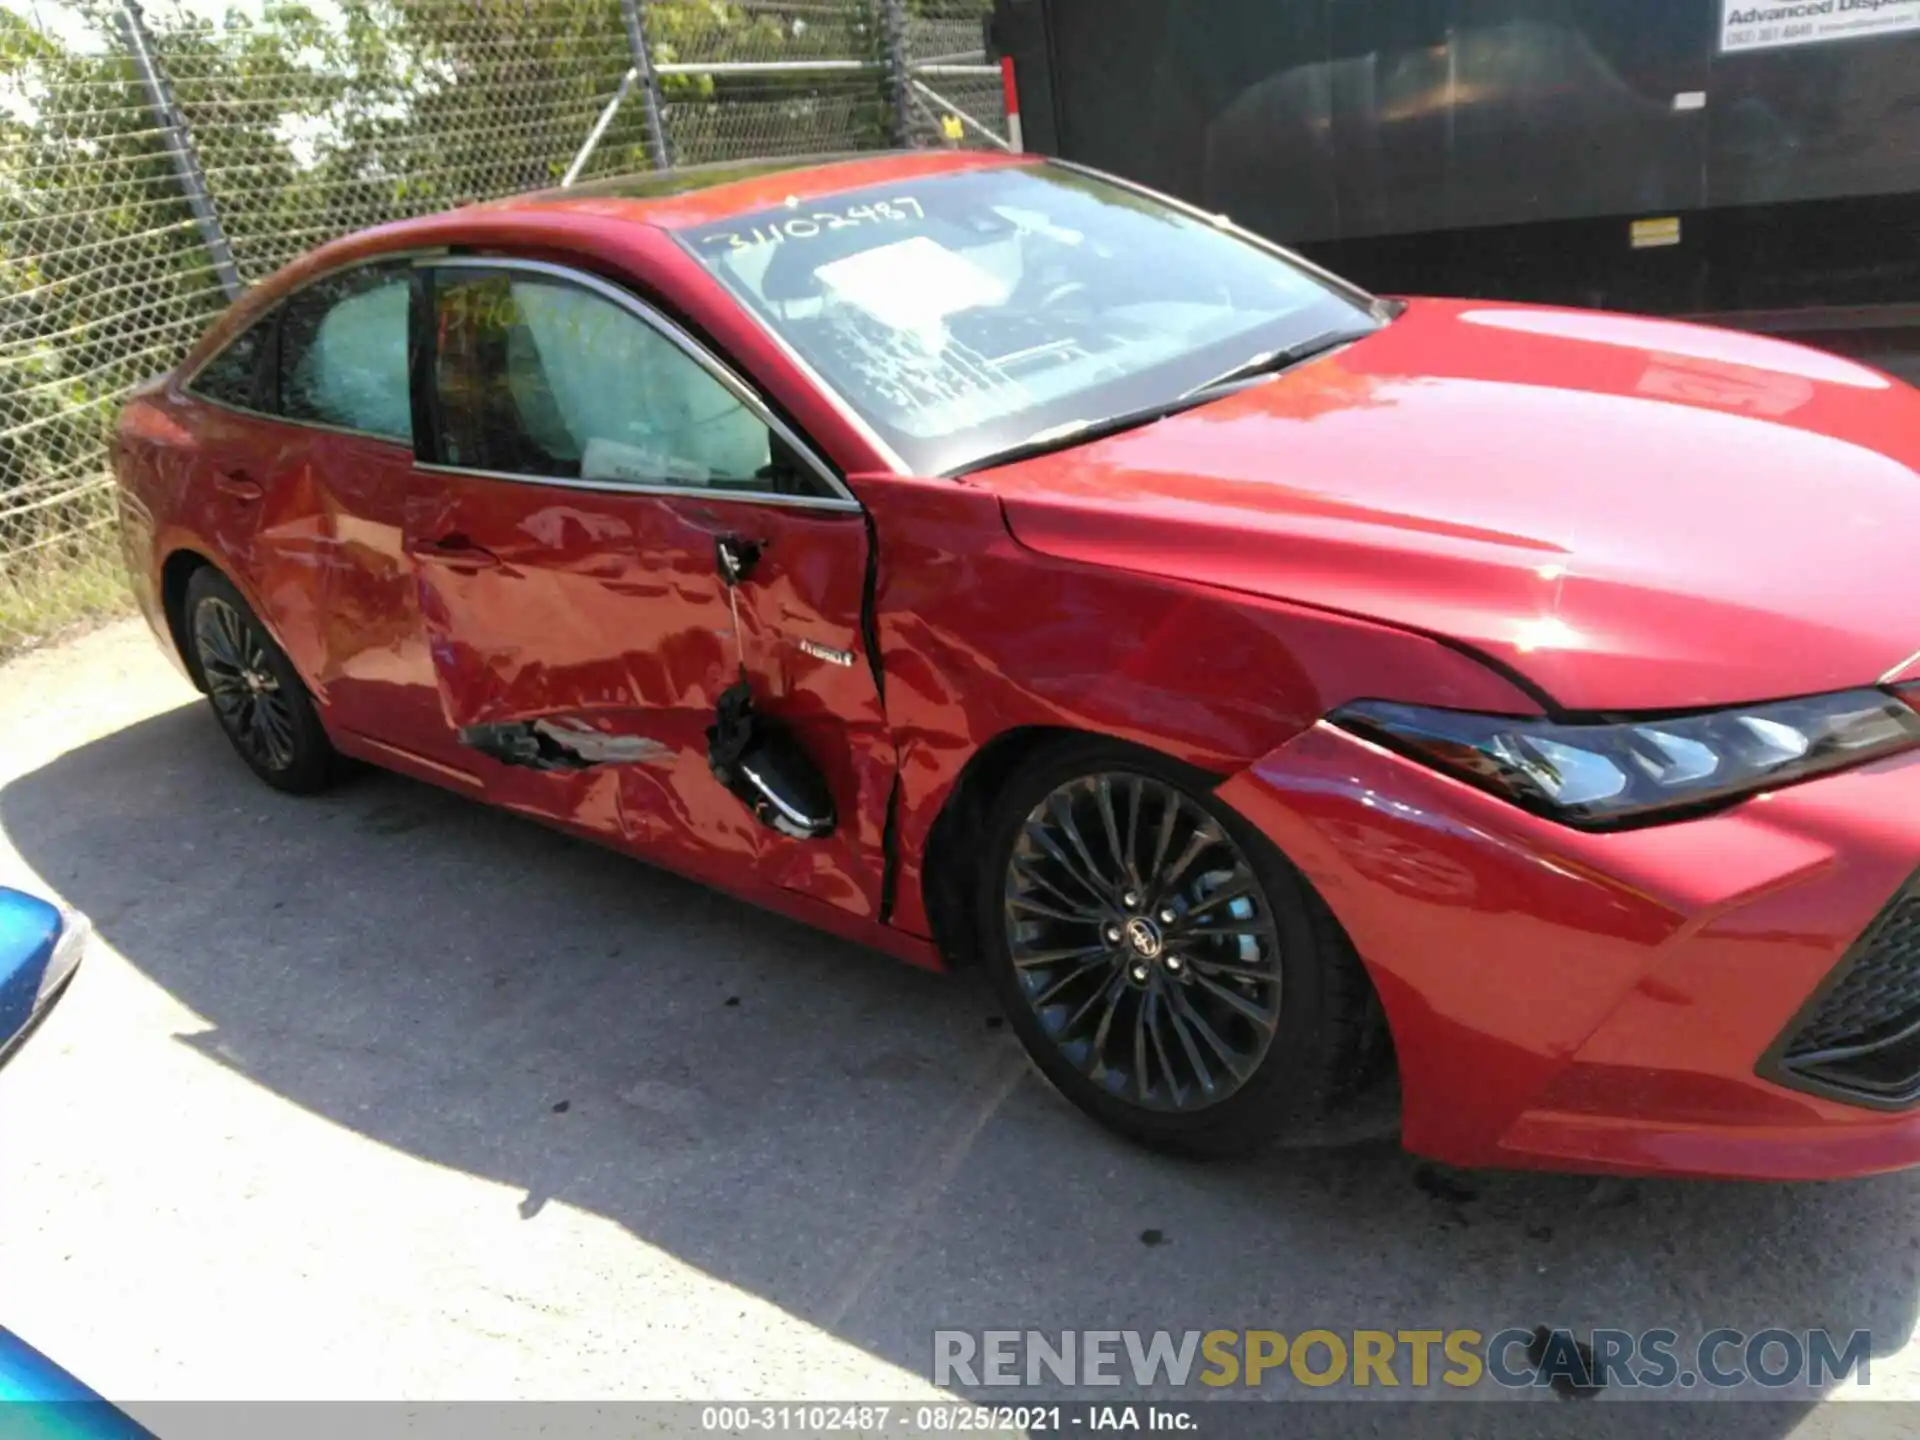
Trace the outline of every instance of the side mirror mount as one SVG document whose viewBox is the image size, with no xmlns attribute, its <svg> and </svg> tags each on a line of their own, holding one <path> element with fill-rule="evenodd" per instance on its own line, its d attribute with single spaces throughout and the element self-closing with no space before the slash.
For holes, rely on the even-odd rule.
<svg viewBox="0 0 1920 1440">
<path fill-rule="evenodd" d="M 791 445 L 777 432 L 769 432 L 769 461 L 756 472 L 756 480 L 767 492 L 784 495 L 808 495 L 816 492 L 811 472 Z"/>
</svg>

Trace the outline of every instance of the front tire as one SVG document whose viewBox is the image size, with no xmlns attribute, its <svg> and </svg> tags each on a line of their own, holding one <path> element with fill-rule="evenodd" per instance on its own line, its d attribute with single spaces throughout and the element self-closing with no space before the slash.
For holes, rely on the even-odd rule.
<svg viewBox="0 0 1920 1440">
<path fill-rule="evenodd" d="M 1370 984 L 1336 922 L 1301 876 L 1257 830 L 1212 795 L 1201 776 L 1146 752 L 1092 739 L 1042 752 L 1004 784 L 990 819 L 977 919 L 987 969 L 1018 1036 L 1041 1071 L 1069 1099 L 1110 1128 L 1152 1146 L 1200 1154 L 1244 1154 L 1313 1121 L 1376 1076 L 1384 1035 Z"/>
<path fill-rule="evenodd" d="M 231 582 L 211 567 L 199 570 L 189 580 L 185 602 L 186 626 L 196 666 L 216 719 L 236 751 L 259 778 L 272 787 L 293 794 L 310 794 L 325 788 L 335 776 L 336 757 L 305 686 L 291 662 Z"/>
</svg>

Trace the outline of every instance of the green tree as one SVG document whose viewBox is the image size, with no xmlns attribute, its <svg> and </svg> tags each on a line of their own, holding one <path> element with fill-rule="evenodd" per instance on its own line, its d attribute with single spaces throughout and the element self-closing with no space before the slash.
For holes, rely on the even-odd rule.
<svg viewBox="0 0 1920 1440">
<path fill-rule="evenodd" d="M 619 0 L 339 0 L 318 10 L 297 0 L 219 17 L 149 0 L 148 27 L 243 279 L 256 280 L 319 242 L 372 224 L 557 183 L 632 61 Z M 73 536 L 96 535 L 107 513 L 107 440 L 127 388 L 175 363 L 226 302 L 118 26 L 118 0 L 68 0 L 80 24 L 50 35 L 14 8 L 0 8 L 0 593 L 20 555 L 54 553 Z M 874 68 L 833 73 L 667 78 L 666 129 L 675 163 L 884 145 L 892 130 L 884 77 Z M 875 0 L 653 0 L 644 7 L 653 56 L 661 63 L 883 58 Z M 601 141 L 588 174 L 641 171 L 650 165 L 644 103 L 632 95 Z M 915 16 L 980 0 L 907 0 Z"/>
<path fill-rule="evenodd" d="M 78 505 L 91 517 L 99 501 L 84 494 L 103 479 L 104 438 L 125 387 L 159 368 L 216 313 L 223 300 L 129 63 L 104 43 L 95 53 L 75 53 L 10 11 L 0 11 L 0 146 L 0 552 L 22 549 L 72 522 Z"/>
</svg>

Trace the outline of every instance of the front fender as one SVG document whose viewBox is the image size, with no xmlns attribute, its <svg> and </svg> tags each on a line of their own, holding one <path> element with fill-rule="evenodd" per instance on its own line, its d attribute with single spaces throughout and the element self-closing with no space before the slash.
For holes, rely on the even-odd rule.
<svg viewBox="0 0 1920 1440">
<path fill-rule="evenodd" d="M 1343 702 L 1366 697 L 1526 714 L 1539 706 L 1492 670 L 1428 638 L 1348 617 L 1206 587 L 1036 554 L 1009 535 L 997 498 L 958 482 L 854 477 L 875 525 L 880 563 L 873 605 L 886 685 L 885 704 L 900 756 L 898 847 L 901 880 L 894 924 L 928 935 L 922 875 L 927 838 L 971 758 L 1003 734 L 1030 727 L 1104 735 L 1145 747 L 1212 774 L 1226 776 L 1286 743 Z"/>
</svg>

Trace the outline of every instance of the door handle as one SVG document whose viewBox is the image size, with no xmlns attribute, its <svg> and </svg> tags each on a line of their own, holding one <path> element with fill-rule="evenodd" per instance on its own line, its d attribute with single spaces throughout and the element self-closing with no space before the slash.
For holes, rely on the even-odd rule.
<svg viewBox="0 0 1920 1440">
<path fill-rule="evenodd" d="M 475 544 L 464 534 L 455 531 L 427 543 L 424 550 L 427 554 L 449 568 L 462 573 L 473 573 L 498 567 L 501 562 L 493 552 Z"/>
<path fill-rule="evenodd" d="M 251 501 L 261 498 L 264 492 L 263 487 L 241 468 L 220 472 L 213 483 L 218 492 L 236 500 Z"/>
</svg>

